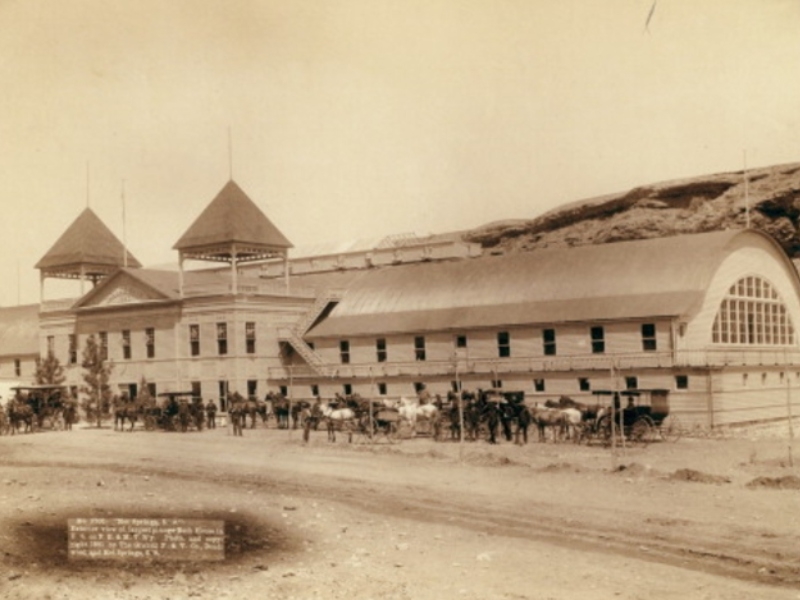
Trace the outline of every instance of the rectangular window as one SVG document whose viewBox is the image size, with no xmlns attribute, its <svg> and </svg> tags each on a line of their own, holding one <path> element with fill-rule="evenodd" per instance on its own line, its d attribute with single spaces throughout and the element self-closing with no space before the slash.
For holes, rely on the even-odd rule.
<svg viewBox="0 0 800 600">
<path fill-rule="evenodd" d="M 146 350 L 146 354 L 147 358 L 155 358 L 155 328 L 145 328 Z"/>
<path fill-rule="evenodd" d="M 591 337 L 592 353 L 599 354 L 604 353 L 605 351 L 604 328 L 600 326 L 592 327 L 590 333 Z"/>
<path fill-rule="evenodd" d="M 580 391 L 590 391 L 591 389 L 590 382 L 588 378 L 579 378 L 579 387 Z"/>
<path fill-rule="evenodd" d="M 21 360 L 19 359 L 14 359 L 14 366 L 15 376 L 20 377 L 21 375 Z"/>
<path fill-rule="evenodd" d="M 99 335 L 100 357 L 102 361 L 108 360 L 108 333 L 105 331 L 100 331 Z"/>
<path fill-rule="evenodd" d="M 627 376 L 629 377 L 625 377 L 625 383 L 626 389 L 633 390 L 638 388 L 638 378 L 635 376 Z"/>
<path fill-rule="evenodd" d="M 130 330 L 122 330 L 122 347 L 123 359 L 127 360 L 131 359 L 131 339 Z"/>
<path fill-rule="evenodd" d="M 190 324 L 189 327 L 190 349 L 190 356 L 200 356 L 200 331 L 199 324 Z"/>
<path fill-rule="evenodd" d="M 343 385 L 343 392 L 345 396 L 349 396 L 352 395 L 352 384 L 348 383 L 344 384 Z"/>
<path fill-rule="evenodd" d="M 247 389 L 248 399 L 253 400 L 257 398 L 257 390 L 258 384 L 257 380 L 247 380 Z"/>
<path fill-rule="evenodd" d="M 545 390 L 545 380 L 543 379 L 534 379 L 534 391 L 539 392 L 544 392 Z"/>
<path fill-rule="evenodd" d="M 69 334 L 68 339 L 69 351 L 69 355 L 68 360 L 69 364 L 77 364 L 77 338 L 76 334 Z"/>
<path fill-rule="evenodd" d="M 227 323 L 221 322 L 217 324 L 217 331 L 218 353 L 220 355 L 226 355 L 228 351 Z"/>
<path fill-rule="evenodd" d="M 657 351 L 656 328 L 655 324 L 642 324 L 641 328 L 642 344 L 643 351 Z"/>
<path fill-rule="evenodd" d="M 425 339 L 424 336 L 417 336 L 414 340 L 415 360 L 420 361 L 425 361 L 426 359 Z"/>
<path fill-rule="evenodd" d="M 223 412 L 227 411 L 228 384 L 228 380 L 218 380 L 218 386 L 219 406 Z"/>
<path fill-rule="evenodd" d="M 384 396 L 387 394 L 387 384 L 379 381 L 378 386 L 378 391 L 379 395 Z"/>
<path fill-rule="evenodd" d="M 191 385 L 192 398 L 195 400 L 198 400 L 202 398 L 201 391 L 201 381 L 192 381 L 190 385 Z"/>
<path fill-rule="evenodd" d="M 319 387 L 317 384 L 313 384 L 309 387 L 311 387 L 311 393 L 312 397 L 317 398 L 319 397 Z"/>
<path fill-rule="evenodd" d="M 687 375 L 675 375 L 675 385 L 676 389 L 680 389 L 684 390 L 689 388 L 689 379 Z"/>
<path fill-rule="evenodd" d="M 280 385 L 282 386 L 279 386 L 279 394 L 285 398 L 288 397 L 288 387 L 284 385 Z"/>
<path fill-rule="evenodd" d="M 157 394 L 157 388 L 156 383 L 152 382 L 148 382 L 147 385 L 148 392 L 149 394 L 152 398 L 156 398 Z"/>
<path fill-rule="evenodd" d="M 246 322 L 245 327 L 246 351 L 247 354 L 255 354 L 256 350 L 256 326 L 255 322 Z"/>
<path fill-rule="evenodd" d="M 55 337 L 51 335 L 47 337 L 47 351 L 48 355 L 52 355 L 54 354 L 55 342 Z"/>
<path fill-rule="evenodd" d="M 509 332 L 497 332 L 497 339 L 498 357 L 502 358 L 511 356 L 510 336 Z"/>
<path fill-rule="evenodd" d="M 503 384 L 502 380 L 492 380 L 491 383 L 492 388 L 496 388 L 497 389 L 502 388 L 502 384 Z"/>
<path fill-rule="evenodd" d="M 349 364 L 350 360 L 350 345 L 348 340 L 341 340 L 339 344 L 340 354 L 340 362 L 343 364 Z"/>
<path fill-rule="evenodd" d="M 387 358 L 387 350 L 386 341 L 384 338 L 376 339 L 376 354 L 378 362 L 386 362 Z"/>
<path fill-rule="evenodd" d="M 456 348 L 461 348 L 459 349 L 467 348 L 468 346 L 468 340 L 466 335 L 458 335 L 455 339 L 455 344 Z"/>
<path fill-rule="evenodd" d="M 543 351 L 544 355 L 549 356 L 554 356 L 557 354 L 556 341 L 556 333 L 554 329 L 545 329 L 542 331 L 543 343 Z"/>
</svg>

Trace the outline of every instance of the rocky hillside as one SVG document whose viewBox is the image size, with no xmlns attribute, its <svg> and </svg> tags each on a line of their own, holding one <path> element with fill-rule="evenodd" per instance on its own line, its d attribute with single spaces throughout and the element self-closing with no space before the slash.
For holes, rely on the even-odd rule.
<svg viewBox="0 0 800 600">
<path fill-rule="evenodd" d="M 500 254 L 560 245 L 597 244 L 618 241 L 744 227 L 746 222 L 746 196 L 749 200 L 751 226 L 768 232 L 780 243 L 793 258 L 800 258 L 800 163 L 748 170 L 746 179 L 742 171 L 664 182 L 635 188 L 627 192 L 580 201 L 566 205 L 528 221 L 522 220 L 497 222 L 473 230 L 466 235 L 467 240 L 481 243 L 487 252 Z"/>
</svg>

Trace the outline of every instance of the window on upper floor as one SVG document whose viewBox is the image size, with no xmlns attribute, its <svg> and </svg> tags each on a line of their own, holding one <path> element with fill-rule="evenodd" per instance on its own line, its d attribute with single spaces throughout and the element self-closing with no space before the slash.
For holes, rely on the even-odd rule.
<svg viewBox="0 0 800 600">
<path fill-rule="evenodd" d="M 587 378 L 579 378 L 578 383 L 579 381 L 579 390 L 582 391 L 590 391 L 591 389 L 590 380 Z"/>
<path fill-rule="evenodd" d="M 426 359 L 425 336 L 416 336 L 414 342 L 415 360 L 420 361 L 425 361 Z"/>
<path fill-rule="evenodd" d="M 121 334 L 122 336 L 121 342 L 122 344 L 122 349 L 123 359 L 127 360 L 131 359 L 131 335 L 130 330 L 122 330 Z"/>
<path fill-rule="evenodd" d="M 190 350 L 190 356 L 200 356 L 200 329 L 199 324 L 189 324 Z"/>
<path fill-rule="evenodd" d="M 387 347 L 385 338 L 380 338 L 376 340 L 376 357 L 378 362 L 386 362 L 387 358 Z"/>
<path fill-rule="evenodd" d="M 155 358 L 155 328 L 145 328 L 146 354 L 147 358 Z"/>
<path fill-rule="evenodd" d="M 99 334 L 100 358 L 104 361 L 109 359 L 108 351 L 108 333 L 105 331 L 101 331 Z"/>
<path fill-rule="evenodd" d="M 245 322 L 245 331 L 246 353 L 249 354 L 255 354 L 256 350 L 256 322 Z"/>
<path fill-rule="evenodd" d="M 511 346 L 510 333 L 506 331 L 502 331 L 497 333 L 497 343 L 498 357 L 502 358 L 511 356 Z"/>
<path fill-rule="evenodd" d="M 635 376 L 626 376 L 625 379 L 625 385 L 626 389 L 633 390 L 638 388 L 638 378 Z"/>
<path fill-rule="evenodd" d="M 218 322 L 217 325 L 217 331 L 218 353 L 220 355 L 226 355 L 228 352 L 228 330 L 226 322 Z"/>
<path fill-rule="evenodd" d="M 342 340 L 339 342 L 340 356 L 340 360 L 342 364 L 348 364 L 350 361 L 350 344 L 348 340 Z"/>
<path fill-rule="evenodd" d="M 786 305 L 774 287 L 766 280 L 757 276 L 748 276 L 739 280 L 729 288 L 718 309 L 712 328 L 712 343 L 717 344 L 744 345 L 772 345 L 791 346 L 795 344 L 795 334 L 793 324 Z"/>
<path fill-rule="evenodd" d="M 641 329 L 642 347 L 643 351 L 657 351 L 656 327 L 654 323 L 641 324 Z"/>
<path fill-rule="evenodd" d="M 591 328 L 590 332 L 591 340 L 592 353 L 601 354 L 605 352 L 605 348 L 604 327 L 600 326 L 596 326 Z"/>
<path fill-rule="evenodd" d="M 534 391 L 539 392 L 545 392 L 545 380 L 543 379 L 534 379 Z"/>
<path fill-rule="evenodd" d="M 383 382 L 379 382 L 378 385 L 378 394 L 384 397 L 387 393 L 387 384 Z"/>
<path fill-rule="evenodd" d="M 687 375 L 683 375 L 679 374 L 680 375 L 675 375 L 675 385 L 676 389 L 679 389 L 683 390 L 688 389 L 689 385 L 689 379 Z"/>
<path fill-rule="evenodd" d="M 459 349 L 464 349 L 468 347 L 468 337 L 465 335 L 456 335 L 455 338 L 455 347 Z"/>
<path fill-rule="evenodd" d="M 556 333 L 555 329 L 545 329 L 542 331 L 543 347 L 543 354 L 547 356 L 554 356 L 557 354 L 556 337 Z"/>
</svg>

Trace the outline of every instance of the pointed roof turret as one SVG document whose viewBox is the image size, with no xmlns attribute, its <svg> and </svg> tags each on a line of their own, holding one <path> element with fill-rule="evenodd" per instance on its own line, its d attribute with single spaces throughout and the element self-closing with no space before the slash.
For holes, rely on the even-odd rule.
<svg viewBox="0 0 800 600">
<path fill-rule="evenodd" d="M 239 260 L 249 257 L 253 259 L 264 258 L 263 253 L 271 256 L 281 253 L 294 246 L 288 240 L 234 181 L 230 180 L 172 248 L 192 254 L 200 253 L 207 260 L 230 260 L 230 253 L 224 249 L 235 243 L 239 248 Z M 219 252 L 220 256 L 214 256 Z"/>
<path fill-rule="evenodd" d="M 283 257 L 286 268 L 286 283 L 288 291 L 288 249 L 294 247 L 291 243 L 232 179 L 222 189 L 172 248 L 180 252 L 181 293 L 183 293 L 183 264 L 186 259 L 230 263 L 234 293 L 238 293 L 237 268 L 238 263 L 278 257 Z"/>
<path fill-rule="evenodd" d="M 42 278 L 49 277 L 72 279 L 87 278 L 95 282 L 122 267 L 126 264 L 130 267 L 142 267 L 138 260 L 126 251 L 122 243 L 88 206 L 58 239 L 48 251 L 34 266 L 41 271 Z"/>
</svg>

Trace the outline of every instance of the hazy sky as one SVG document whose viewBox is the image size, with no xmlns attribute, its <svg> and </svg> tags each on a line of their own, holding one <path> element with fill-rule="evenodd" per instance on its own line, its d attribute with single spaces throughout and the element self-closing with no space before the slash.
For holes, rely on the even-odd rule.
<svg viewBox="0 0 800 600">
<path fill-rule="evenodd" d="M 39 301 L 37 262 L 87 204 L 87 162 L 90 206 L 119 237 L 123 238 L 121 192 L 124 179 L 128 248 L 145 265 L 178 261 L 172 246 L 229 179 L 228 129 L 233 133 L 233 178 L 295 245 L 413 231 L 437 232 L 474 227 L 494 220 L 532 217 L 563 203 L 666 179 L 741 169 L 745 150 L 749 167 L 800 161 L 800 0 L 657 0 L 648 24 L 653 0 L 37 0 L 0 0 L 0 207 L 0 305 Z"/>
</svg>

